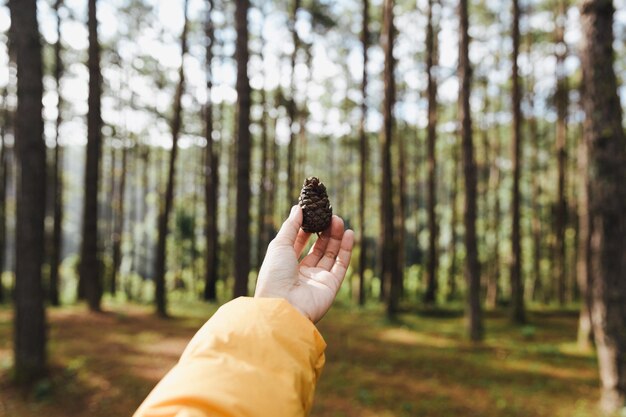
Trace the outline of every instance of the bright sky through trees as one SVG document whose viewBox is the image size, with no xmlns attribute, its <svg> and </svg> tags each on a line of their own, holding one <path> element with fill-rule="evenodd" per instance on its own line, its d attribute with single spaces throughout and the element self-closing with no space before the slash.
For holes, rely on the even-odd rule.
<svg viewBox="0 0 626 417">
<path fill-rule="evenodd" d="M 359 119 L 356 112 L 346 120 L 339 105 L 346 97 L 358 103 L 361 63 L 358 30 L 360 19 L 356 2 L 332 2 L 333 16 L 340 16 L 337 26 L 323 36 L 315 34 L 310 22 L 303 13 L 297 27 L 300 38 L 313 43 L 311 70 L 301 60 L 296 67 L 297 85 L 303 85 L 311 77 L 306 93 L 299 90 L 297 100 L 306 104 L 311 114 L 306 130 L 313 135 L 341 136 L 356 128 Z M 102 44 L 113 46 L 125 62 L 146 53 L 159 62 L 169 84 L 173 84 L 180 58 L 177 38 L 183 21 L 181 2 L 173 0 L 151 0 L 155 16 L 146 16 L 140 36 L 130 42 L 122 39 L 115 45 L 117 33 L 126 31 L 125 23 L 116 12 L 124 2 L 120 0 L 101 1 L 98 13 Z M 272 90 L 278 86 L 289 87 L 290 70 L 286 58 L 292 50 L 286 15 L 268 6 L 265 18 L 259 9 L 253 7 L 250 12 L 251 56 L 249 67 L 251 87 Z M 426 126 L 425 73 L 417 54 L 424 54 L 425 12 L 416 11 L 411 4 L 411 10 L 398 14 L 397 28 L 399 33 L 396 43 L 397 75 L 406 86 L 397 104 L 396 115 L 410 125 Z M 510 13 L 501 16 L 501 25 L 487 27 L 476 25 L 470 28 L 470 34 L 475 40 L 471 45 L 470 56 L 477 74 L 502 84 L 508 78 L 507 63 L 502 61 L 498 69 L 494 64 L 495 52 L 502 48 L 508 57 L 511 46 L 505 32 Z M 103 73 L 108 85 L 103 102 L 103 120 L 112 124 L 123 120 L 131 132 L 148 136 L 152 144 L 171 147 L 167 124 L 142 111 L 119 113 L 106 97 L 126 83 L 119 68 L 109 66 Z M 441 55 L 438 69 L 440 80 L 439 99 L 441 103 L 456 102 L 458 87 L 455 71 L 457 56 L 457 22 L 452 5 L 444 1 L 444 9 L 437 11 L 441 24 L 439 38 Z M 212 100 L 217 105 L 223 100 L 230 104 L 235 103 L 234 29 L 231 18 L 219 10 L 214 13 L 218 42 L 223 42 L 226 59 L 215 64 Z M 198 33 L 191 38 L 190 58 L 186 61 L 187 93 L 184 98 L 185 108 L 199 109 L 206 99 L 203 63 L 203 38 Z M 530 57 L 524 50 L 520 56 L 521 76 L 532 73 L 537 81 L 536 94 L 547 97 L 553 87 L 556 61 L 553 52 L 536 48 Z M 63 22 L 62 35 L 65 46 L 82 53 L 87 49 L 86 2 L 81 0 L 67 0 L 66 4 L 71 13 Z M 88 74 L 85 64 L 72 64 L 62 83 L 65 98 L 76 115 L 86 115 Z M 382 52 L 378 44 L 370 49 L 370 109 L 367 126 L 368 131 L 379 131 L 382 121 L 379 105 L 382 94 Z M 145 77 L 134 74 L 130 84 L 140 104 L 153 103 L 160 112 L 166 112 L 173 93 L 167 89 L 156 91 Z M 85 144 L 86 134 L 84 118 L 76 117 L 64 123 L 62 138 L 64 144 Z M 51 7 L 44 1 L 39 1 L 40 31 L 49 44 L 56 40 L 55 21 Z M 617 0 L 615 17 L 616 51 L 623 51 L 626 28 L 626 0 Z M 565 41 L 577 51 L 580 38 L 578 8 L 570 7 Z M 529 26 L 549 30 L 554 26 L 548 11 L 535 10 L 530 20 L 524 18 L 521 24 L 522 34 Z M 47 79 L 44 100 L 44 117 L 51 123 L 56 117 L 56 93 Z M 190 16 L 193 22 L 202 21 L 205 11 L 205 1 L 190 0 Z M 283 117 L 277 126 L 279 142 L 288 142 L 288 126 Z M 0 10 L 0 32 L 6 32 L 10 23 L 7 8 Z M 577 56 L 569 54 L 565 70 L 571 74 L 580 66 Z M 536 110 L 556 119 L 556 114 L 539 99 Z M 0 68 L 7 68 L 6 41 L 0 45 Z M 263 64 L 257 56 L 261 30 L 265 41 Z M 179 145 L 184 146 L 199 139 L 184 134 Z M 0 72 L 0 87 L 7 84 L 8 70 Z M 426 11 L 426 0 L 417 0 L 419 10 Z M 621 87 L 622 102 L 626 104 L 626 86 Z M 507 122 L 510 115 L 506 111 L 498 117 Z M 574 120 L 581 120 L 579 112 L 571 114 Z M 348 83 L 344 74 L 347 69 L 352 77 Z M 371 8 L 380 8 L 380 1 L 375 1 Z M 120 95 L 130 97 L 130 92 L 120 91 Z M 495 2 L 494 10 L 502 8 L 499 2 Z M 452 130 L 456 127 L 451 124 L 442 129 Z M 402 1 L 395 8 L 408 7 Z M 478 98 L 474 98 L 473 106 L 479 106 Z M 616 63 L 616 71 L 619 77 L 620 64 Z M 47 127 L 47 137 L 51 137 L 51 129 Z"/>
</svg>

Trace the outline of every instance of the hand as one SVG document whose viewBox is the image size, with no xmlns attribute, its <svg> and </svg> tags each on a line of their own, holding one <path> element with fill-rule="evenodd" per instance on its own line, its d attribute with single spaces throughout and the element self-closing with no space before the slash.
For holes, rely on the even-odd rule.
<svg viewBox="0 0 626 417">
<path fill-rule="evenodd" d="M 258 277 L 255 293 L 255 297 L 284 298 L 314 323 L 318 322 L 330 308 L 345 276 L 350 260 L 355 234 L 350 230 L 344 231 L 344 222 L 339 216 L 333 216 L 330 227 L 321 234 L 307 255 L 298 263 L 299 258 L 311 234 L 300 229 L 303 217 L 302 210 L 297 204 L 292 209 L 289 217 L 283 224 L 274 240 L 270 243 Z"/>
</svg>

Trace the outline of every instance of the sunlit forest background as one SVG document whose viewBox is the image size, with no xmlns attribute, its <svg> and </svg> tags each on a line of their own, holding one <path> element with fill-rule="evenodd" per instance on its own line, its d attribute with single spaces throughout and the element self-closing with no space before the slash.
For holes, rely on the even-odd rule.
<svg viewBox="0 0 626 417">
<path fill-rule="evenodd" d="M 626 277 L 626 145 L 623 116 L 626 100 L 626 1 L 622 0 L 344 0 L 165 0 L 9 0 L 0 10 L 0 416 L 129 415 L 176 360 L 194 331 L 222 304 L 238 296 L 252 295 L 266 247 L 297 200 L 304 178 L 317 175 L 326 185 L 333 208 L 356 233 L 356 247 L 336 305 L 319 326 L 329 346 L 312 416 L 505 415 L 518 416 L 595 416 L 599 410 L 626 413 Z M 598 351 L 606 353 L 609 363 L 597 362 Z"/>
</svg>

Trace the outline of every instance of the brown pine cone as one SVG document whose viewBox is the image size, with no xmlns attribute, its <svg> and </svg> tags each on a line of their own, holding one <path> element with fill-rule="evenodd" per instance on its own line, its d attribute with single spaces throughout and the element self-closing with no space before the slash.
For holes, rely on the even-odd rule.
<svg viewBox="0 0 626 417">
<path fill-rule="evenodd" d="M 299 197 L 299 203 L 303 212 L 303 219 L 302 228 L 305 232 L 312 233 L 320 233 L 330 226 L 332 215 L 332 207 L 330 204 L 325 185 L 316 177 L 308 177 L 305 181 Z"/>
</svg>

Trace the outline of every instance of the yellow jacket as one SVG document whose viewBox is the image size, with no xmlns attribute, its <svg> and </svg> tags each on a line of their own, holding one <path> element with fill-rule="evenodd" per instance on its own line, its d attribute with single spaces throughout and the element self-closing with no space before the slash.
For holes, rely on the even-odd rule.
<svg viewBox="0 0 626 417">
<path fill-rule="evenodd" d="M 324 352 L 326 344 L 314 325 L 285 300 L 265 298 L 238 298 L 222 306 L 196 334 L 186 348 L 179 361 L 158 384 L 135 413 L 133 417 L 223 417 L 256 416 L 271 417 L 307 415 L 311 407 L 316 384 L 325 361 Z"/>
</svg>

